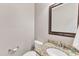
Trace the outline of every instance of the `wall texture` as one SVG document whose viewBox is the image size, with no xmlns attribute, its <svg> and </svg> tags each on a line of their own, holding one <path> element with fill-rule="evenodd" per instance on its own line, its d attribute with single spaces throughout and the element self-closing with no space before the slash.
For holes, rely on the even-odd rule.
<svg viewBox="0 0 79 59">
<path fill-rule="evenodd" d="M 10 55 L 8 53 L 8 49 L 12 48 L 11 49 L 18 47 L 16 46 L 20 46 L 19 47 L 18 51 L 14 54 L 12 55 L 22 55 L 25 51 L 30 50 L 32 45 L 34 41 L 34 4 L 0 4 L 0 55 Z"/>
<path fill-rule="evenodd" d="M 43 42 L 47 41 L 49 39 L 50 40 L 54 40 L 61 41 L 67 44 L 70 44 L 71 45 L 73 41 L 74 38 L 66 37 L 53 35 L 49 35 L 48 32 L 48 22 L 49 16 L 48 18 L 49 14 L 49 5 L 52 5 L 48 3 L 38 3 L 40 4 L 35 4 L 35 11 L 36 9 L 35 16 L 35 39 L 38 40 L 42 41 Z"/>
</svg>

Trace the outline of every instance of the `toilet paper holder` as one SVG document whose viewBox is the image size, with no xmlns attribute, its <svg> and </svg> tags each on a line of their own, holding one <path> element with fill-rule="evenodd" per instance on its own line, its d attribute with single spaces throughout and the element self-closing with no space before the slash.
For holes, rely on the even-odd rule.
<svg viewBox="0 0 79 59">
<path fill-rule="evenodd" d="M 15 53 L 19 48 L 19 46 L 15 47 L 17 48 L 12 49 L 8 49 L 8 54 L 15 54 Z"/>
</svg>

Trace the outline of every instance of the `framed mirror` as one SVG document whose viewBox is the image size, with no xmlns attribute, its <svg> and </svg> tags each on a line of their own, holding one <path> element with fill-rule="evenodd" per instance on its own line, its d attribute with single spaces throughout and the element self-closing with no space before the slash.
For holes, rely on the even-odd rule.
<svg viewBox="0 0 79 59">
<path fill-rule="evenodd" d="M 76 32 L 79 22 L 79 17 L 78 13 L 79 15 L 78 9 L 79 11 L 78 4 L 79 3 L 56 3 L 50 6 L 49 7 L 49 34 L 56 35 L 64 36 L 71 37 L 75 37 Z"/>
</svg>

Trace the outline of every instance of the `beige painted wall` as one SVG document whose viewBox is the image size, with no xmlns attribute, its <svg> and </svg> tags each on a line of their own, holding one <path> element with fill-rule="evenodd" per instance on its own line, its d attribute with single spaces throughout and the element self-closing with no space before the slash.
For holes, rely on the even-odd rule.
<svg viewBox="0 0 79 59">
<path fill-rule="evenodd" d="M 53 35 L 49 35 L 48 32 L 48 21 L 49 17 L 48 19 L 49 14 L 48 16 L 49 12 L 48 13 L 49 9 L 49 5 L 52 5 L 48 3 L 38 3 L 40 4 L 35 4 L 35 11 L 36 9 L 35 16 L 35 39 L 38 40 L 42 41 L 43 42 L 47 41 L 48 39 L 53 40 L 61 41 L 67 44 L 70 44 L 71 45 L 73 41 L 74 38 L 66 37 Z"/>
<path fill-rule="evenodd" d="M 34 4 L 0 4 L 0 55 L 10 55 L 8 53 L 8 49 L 16 48 L 16 46 L 20 46 L 19 47 L 18 51 L 14 54 L 12 55 L 22 55 L 25 51 L 30 50 L 32 45 L 33 45 L 34 39 Z"/>
</svg>

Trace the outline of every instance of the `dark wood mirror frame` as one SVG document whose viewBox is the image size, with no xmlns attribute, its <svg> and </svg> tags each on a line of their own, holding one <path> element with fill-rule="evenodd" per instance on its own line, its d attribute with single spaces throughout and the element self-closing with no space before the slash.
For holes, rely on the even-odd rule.
<svg viewBox="0 0 79 59">
<path fill-rule="evenodd" d="M 56 3 L 50 6 L 49 7 L 49 34 L 54 35 L 64 36 L 69 37 L 75 37 L 76 33 L 72 33 L 62 32 L 58 32 L 50 30 L 53 29 L 50 27 L 52 27 L 51 23 L 52 25 L 52 8 L 56 7 L 63 4 L 64 3 Z M 78 22 L 76 23 L 78 23 L 77 27 L 79 24 L 79 3 L 78 6 Z"/>
</svg>

